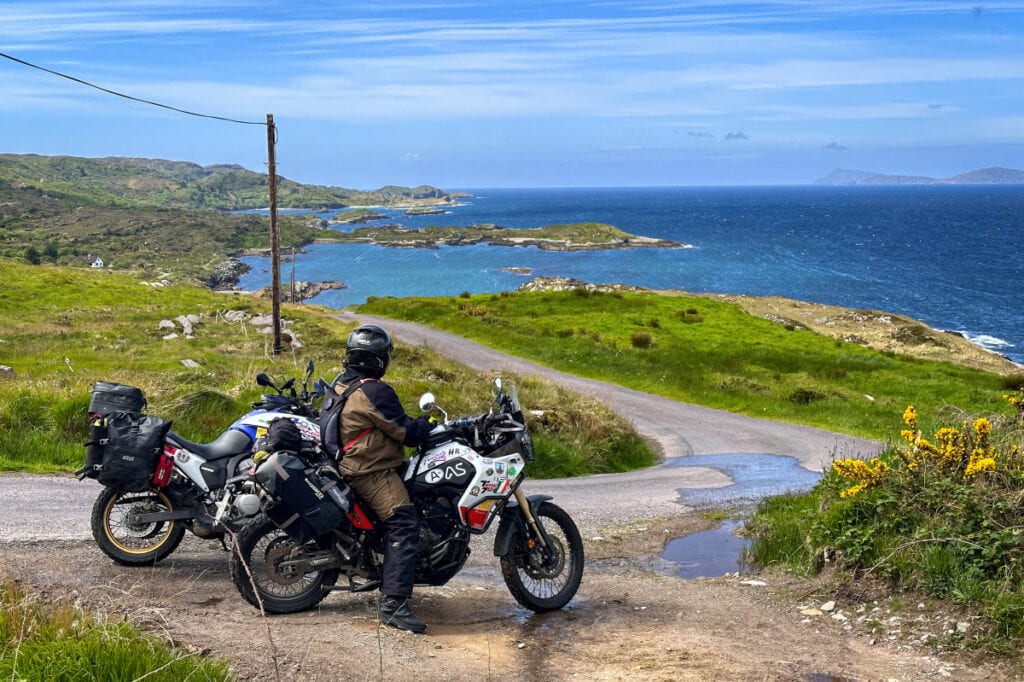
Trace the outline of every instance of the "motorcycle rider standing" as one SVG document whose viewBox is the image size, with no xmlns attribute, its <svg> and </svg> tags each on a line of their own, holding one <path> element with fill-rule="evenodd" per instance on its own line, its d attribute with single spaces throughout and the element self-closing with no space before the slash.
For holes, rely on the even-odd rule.
<svg viewBox="0 0 1024 682">
<path fill-rule="evenodd" d="M 426 417 L 412 418 L 405 413 L 393 388 L 382 380 L 390 362 L 393 349 L 392 339 L 384 329 L 375 325 L 361 325 L 348 336 L 344 363 L 345 371 L 335 380 L 333 390 L 340 395 L 355 383 L 360 385 L 349 396 L 341 414 L 339 440 L 344 454 L 339 469 L 359 498 L 371 507 L 384 524 L 386 531 L 380 602 L 378 614 L 381 623 L 418 634 L 426 630 L 426 624 L 413 614 L 410 603 L 413 588 L 419 536 L 419 519 L 404 484 L 396 470 L 405 460 L 404 446 L 415 446 L 423 442 L 433 427 Z"/>
</svg>

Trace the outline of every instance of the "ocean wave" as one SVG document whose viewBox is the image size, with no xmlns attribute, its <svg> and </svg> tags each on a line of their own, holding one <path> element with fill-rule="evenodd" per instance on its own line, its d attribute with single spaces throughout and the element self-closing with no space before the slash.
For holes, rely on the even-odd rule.
<svg viewBox="0 0 1024 682">
<path fill-rule="evenodd" d="M 963 331 L 959 332 L 969 341 L 974 344 L 991 351 L 1000 351 L 1015 347 L 1014 344 L 1003 339 L 987 334 L 980 334 Z"/>
</svg>

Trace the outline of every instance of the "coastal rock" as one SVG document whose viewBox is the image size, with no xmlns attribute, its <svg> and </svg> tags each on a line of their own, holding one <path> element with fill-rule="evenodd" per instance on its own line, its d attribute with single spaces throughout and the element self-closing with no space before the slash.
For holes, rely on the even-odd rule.
<svg viewBox="0 0 1024 682">
<path fill-rule="evenodd" d="M 588 291 L 611 292 L 634 292 L 651 291 L 647 288 L 618 283 L 606 284 L 594 284 L 571 278 L 559 277 L 537 277 L 517 287 L 516 291 L 562 291 L 580 289 Z"/>
<path fill-rule="evenodd" d="M 282 302 L 297 303 L 311 299 L 324 291 L 346 289 L 347 285 L 339 281 L 329 281 L 312 283 L 305 281 L 296 281 L 293 286 L 286 285 L 282 285 L 281 290 L 281 298 Z M 266 287 L 257 293 L 257 297 L 271 297 L 271 287 Z"/>
<path fill-rule="evenodd" d="M 248 312 L 241 310 L 230 310 L 223 313 L 224 320 L 231 323 L 243 322 L 250 318 L 250 314 Z"/>
<path fill-rule="evenodd" d="M 251 269 L 250 266 L 246 265 L 236 258 L 230 258 L 218 264 L 210 274 L 205 277 L 203 284 L 209 288 L 214 289 L 229 289 L 235 286 L 243 275 Z"/>
</svg>

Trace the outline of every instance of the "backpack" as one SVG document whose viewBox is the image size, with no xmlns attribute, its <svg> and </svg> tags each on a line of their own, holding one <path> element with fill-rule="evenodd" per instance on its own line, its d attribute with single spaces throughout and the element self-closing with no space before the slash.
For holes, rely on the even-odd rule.
<svg viewBox="0 0 1024 682">
<path fill-rule="evenodd" d="M 295 452 L 300 452 L 303 448 L 302 436 L 296 424 L 289 417 L 280 417 L 270 422 L 266 434 L 265 449 L 269 452 L 284 450 Z"/>
<path fill-rule="evenodd" d="M 340 439 L 341 414 L 347 401 L 351 394 L 363 387 L 365 383 L 377 380 L 370 378 L 364 378 L 352 383 L 340 396 L 333 388 L 324 398 L 319 418 L 321 446 L 332 460 L 339 462 L 348 448 L 367 433 L 370 429 L 365 430 L 347 444 L 341 444 Z"/>
</svg>

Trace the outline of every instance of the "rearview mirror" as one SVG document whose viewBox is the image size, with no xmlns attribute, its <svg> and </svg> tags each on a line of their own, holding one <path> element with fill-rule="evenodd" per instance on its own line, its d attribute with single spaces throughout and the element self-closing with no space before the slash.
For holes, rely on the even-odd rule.
<svg viewBox="0 0 1024 682">
<path fill-rule="evenodd" d="M 260 372 L 256 377 L 256 381 L 258 385 L 266 387 L 275 387 L 272 381 L 267 374 Z"/>
<path fill-rule="evenodd" d="M 436 400 L 434 395 L 430 392 L 426 392 L 420 397 L 419 404 L 420 411 L 427 412 L 432 411 L 436 406 Z"/>
</svg>

